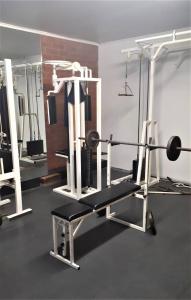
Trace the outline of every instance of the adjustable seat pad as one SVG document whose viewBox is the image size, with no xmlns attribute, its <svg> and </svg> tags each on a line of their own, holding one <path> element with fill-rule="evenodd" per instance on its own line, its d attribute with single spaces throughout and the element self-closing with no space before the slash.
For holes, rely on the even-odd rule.
<svg viewBox="0 0 191 300">
<path fill-rule="evenodd" d="M 141 189 L 141 187 L 140 186 L 130 182 L 122 182 L 120 183 L 112 186 L 108 188 L 106 188 L 99 192 L 86 197 L 79 200 L 79 202 L 84 204 L 90 207 L 94 210 L 100 209 L 101 208 L 112 203 L 121 198 L 129 195 Z"/>
<path fill-rule="evenodd" d="M 57 208 L 51 212 L 51 214 L 61 218 L 70 222 L 71 221 L 87 214 L 91 212 L 92 212 L 92 208 L 91 208 L 76 201 L 75 202 L 69 203 L 66 204 L 62 206 Z"/>
</svg>

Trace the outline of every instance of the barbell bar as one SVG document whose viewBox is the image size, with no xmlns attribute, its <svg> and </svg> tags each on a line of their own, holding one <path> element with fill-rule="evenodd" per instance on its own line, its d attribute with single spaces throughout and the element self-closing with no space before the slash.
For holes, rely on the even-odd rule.
<svg viewBox="0 0 191 300">
<path fill-rule="evenodd" d="M 179 136 L 172 136 L 169 140 L 167 144 L 167 146 L 151 144 L 146 144 L 130 142 L 118 141 L 110 139 L 100 139 L 99 134 L 96 130 L 90 130 L 86 135 L 86 137 L 79 137 L 79 139 L 84 140 L 88 148 L 91 149 L 96 148 L 100 142 L 106 143 L 110 143 L 112 146 L 119 145 L 137 146 L 142 147 L 149 148 L 150 150 L 159 149 L 165 149 L 166 151 L 167 156 L 170 161 L 176 161 L 180 155 L 181 151 L 191 152 L 191 148 L 187 148 L 181 147 L 181 140 Z"/>
</svg>

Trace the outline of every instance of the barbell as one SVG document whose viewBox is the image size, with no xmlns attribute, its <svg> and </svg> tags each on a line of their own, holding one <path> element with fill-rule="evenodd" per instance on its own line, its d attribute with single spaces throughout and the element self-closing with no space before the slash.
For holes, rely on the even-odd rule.
<svg viewBox="0 0 191 300">
<path fill-rule="evenodd" d="M 181 147 L 181 140 L 179 136 L 172 136 L 169 140 L 166 146 L 151 144 L 146 144 L 129 142 L 119 141 L 114 140 L 110 139 L 100 139 L 99 134 L 96 130 L 91 130 L 87 132 L 86 137 L 79 137 L 79 139 L 84 140 L 88 148 L 91 149 L 96 148 L 99 144 L 101 142 L 106 143 L 110 143 L 112 147 L 113 146 L 118 145 L 123 145 L 136 146 L 148 148 L 151 150 L 158 149 L 166 149 L 166 153 L 169 160 L 172 161 L 176 161 L 180 155 L 181 151 L 191 152 L 191 148 L 185 148 Z"/>
</svg>

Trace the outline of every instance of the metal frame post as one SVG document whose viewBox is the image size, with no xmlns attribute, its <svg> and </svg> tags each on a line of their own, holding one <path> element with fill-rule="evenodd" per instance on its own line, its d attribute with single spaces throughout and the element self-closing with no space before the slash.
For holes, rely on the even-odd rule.
<svg viewBox="0 0 191 300">
<path fill-rule="evenodd" d="M 77 195 L 77 199 L 80 199 L 81 197 L 81 188 L 82 190 L 81 181 L 81 142 L 79 138 L 81 133 L 81 127 L 80 116 L 81 118 L 80 95 L 79 82 L 80 82 L 78 78 L 77 77 L 74 81 L 74 87 L 75 105 L 75 128 L 76 146 L 76 175 Z"/>
<path fill-rule="evenodd" d="M 69 171 L 70 178 L 69 182 L 70 184 L 71 192 L 74 193 L 75 191 L 74 173 L 74 132 L 73 115 L 73 105 L 70 103 L 68 103 L 68 111 L 69 119 L 68 117 L 69 123 L 69 154 L 70 160 L 69 164 L 70 172 Z"/>
<path fill-rule="evenodd" d="M 16 125 L 16 120 L 15 107 L 14 98 L 13 85 L 12 70 L 11 61 L 10 59 L 6 59 L 4 60 L 5 68 L 6 79 L 7 95 L 7 102 L 8 106 L 9 124 L 10 128 L 11 144 L 12 155 L 13 165 L 13 176 L 15 184 L 15 188 L 16 208 L 16 213 L 8 216 L 7 219 L 12 219 L 20 215 L 26 214 L 31 212 L 33 210 L 31 209 L 27 209 L 23 210 L 22 198 L 21 189 L 21 184 L 20 169 L 19 160 L 18 143 Z"/>
<path fill-rule="evenodd" d="M 109 143 L 111 142 L 107 143 L 107 186 L 110 186 L 111 184 L 111 143 Z"/>
<path fill-rule="evenodd" d="M 101 80 L 100 78 L 97 82 L 96 88 L 97 106 L 96 105 L 97 113 L 96 112 L 97 119 L 97 132 L 99 133 L 100 139 L 101 137 Z M 100 142 L 97 148 L 97 190 L 100 191 L 102 187 L 102 176 L 101 159 L 101 144 Z"/>
</svg>

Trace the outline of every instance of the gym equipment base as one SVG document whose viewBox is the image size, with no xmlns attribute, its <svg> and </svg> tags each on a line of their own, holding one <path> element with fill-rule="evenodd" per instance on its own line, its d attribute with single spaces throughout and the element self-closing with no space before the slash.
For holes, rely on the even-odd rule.
<svg viewBox="0 0 191 300">
<path fill-rule="evenodd" d="M 3 199 L 5 200 L 0 200 L 0 206 L 3 206 L 11 202 L 11 200 L 9 199 Z"/>
<path fill-rule="evenodd" d="M 80 269 L 80 266 L 77 264 L 73 262 L 72 262 L 69 260 L 58 254 L 55 254 L 54 251 L 50 251 L 49 254 L 54 257 L 68 265 L 78 270 Z"/>
<path fill-rule="evenodd" d="M 61 186 L 53 189 L 53 191 L 62 195 L 65 195 L 66 196 L 77 200 L 78 199 L 77 194 L 75 189 L 74 193 L 71 191 L 69 186 L 67 185 L 63 185 L 65 186 Z M 98 190 L 94 188 L 91 187 L 87 189 L 82 189 L 81 198 L 84 198 L 88 196 L 98 192 Z"/>
<path fill-rule="evenodd" d="M 26 209 L 21 211 L 22 212 L 15 213 L 11 215 L 7 216 L 7 218 L 10 222 L 11 221 L 21 216 L 32 213 L 32 209 L 30 208 Z"/>
</svg>

